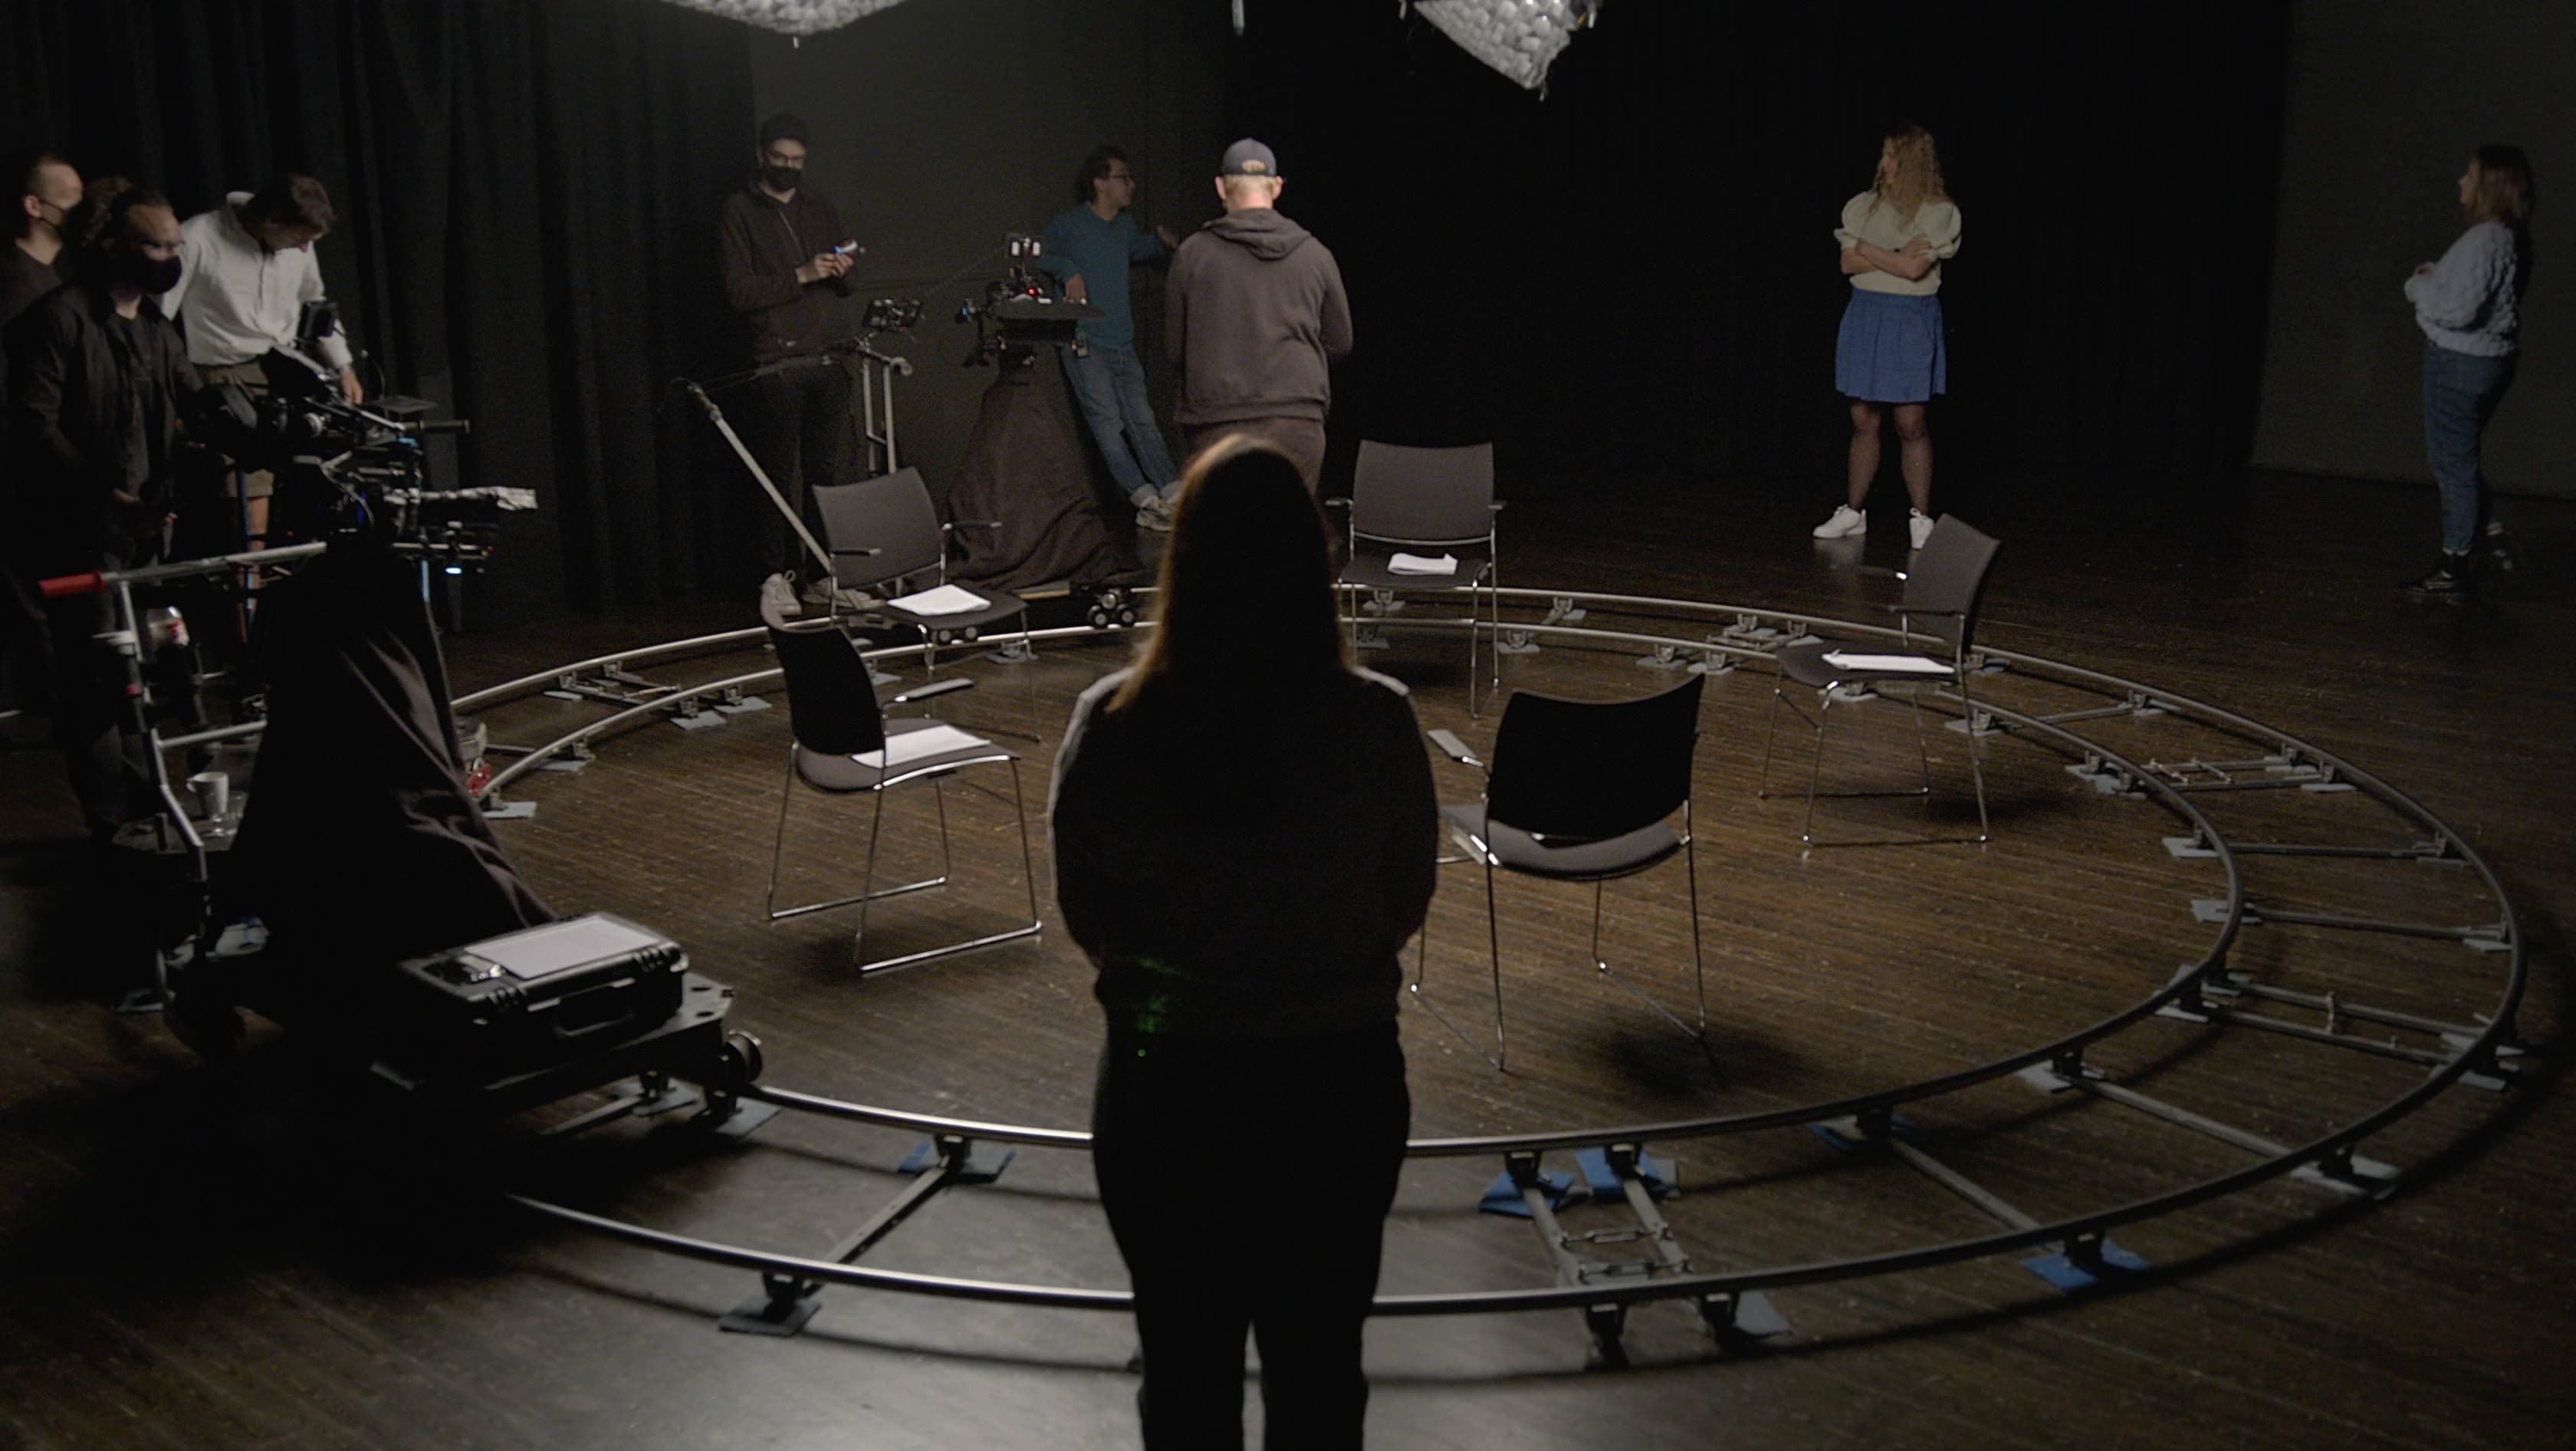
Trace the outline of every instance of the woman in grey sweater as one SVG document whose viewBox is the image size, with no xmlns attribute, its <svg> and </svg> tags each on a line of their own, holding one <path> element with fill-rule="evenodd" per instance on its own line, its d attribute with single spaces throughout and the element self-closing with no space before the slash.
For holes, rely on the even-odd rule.
<svg viewBox="0 0 2576 1451">
<path fill-rule="evenodd" d="M 2471 552 L 2480 534 L 2486 495 L 2479 457 L 2482 431 L 2514 377 L 2518 347 L 2518 298 L 2529 267 L 2528 220 L 2535 195 L 2529 163 L 2520 148 L 2492 145 L 2479 147 L 2458 182 L 2458 199 L 2470 224 L 2438 261 L 2419 265 L 2404 286 L 2425 339 L 2423 358 L 2423 412 L 2429 461 L 2440 492 L 2442 557 L 2433 571 L 2403 587 L 2420 598 L 2464 598 L 2470 589 Z"/>
<path fill-rule="evenodd" d="M 1059 904 L 1067 929 L 1094 962 L 1108 1031 L 1093 1113 L 1094 1155 L 1102 1202 L 1130 1273 L 1147 1376 L 1140 1397 L 1147 1446 L 1240 1447 L 1245 1332 L 1258 1336 L 1268 1446 L 1359 1446 L 1367 1389 L 1360 1367 L 1361 1338 L 1410 1117 L 1395 1021 L 1402 947 L 1423 922 L 1433 887 L 1438 826 L 1428 760 L 1403 686 L 1351 668 L 1334 607 L 1326 528 L 1295 463 L 1275 446 L 1238 434 L 1219 441 L 1186 469 L 1160 574 L 1157 625 L 1133 668 L 1102 679 L 1078 701 L 1056 766 L 1051 809 Z"/>
</svg>

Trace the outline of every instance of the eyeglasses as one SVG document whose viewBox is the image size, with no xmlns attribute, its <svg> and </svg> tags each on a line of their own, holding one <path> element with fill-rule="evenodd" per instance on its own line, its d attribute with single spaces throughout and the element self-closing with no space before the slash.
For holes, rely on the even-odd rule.
<svg viewBox="0 0 2576 1451">
<path fill-rule="evenodd" d="M 1131 172 L 1121 173 L 1105 173 L 1101 179 L 1105 181 L 1118 181 L 1137 182 L 1141 180 L 1140 174 Z"/>
</svg>

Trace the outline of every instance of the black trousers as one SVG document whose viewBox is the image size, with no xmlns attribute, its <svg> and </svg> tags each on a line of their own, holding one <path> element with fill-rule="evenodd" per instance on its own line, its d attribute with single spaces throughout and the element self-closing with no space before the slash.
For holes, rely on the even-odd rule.
<svg viewBox="0 0 2576 1451">
<path fill-rule="evenodd" d="M 851 378 L 837 361 L 815 360 L 761 378 L 743 390 L 736 408 L 738 432 L 784 497 L 820 540 L 823 535 L 810 500 L 810 489 L 840 482 L 843 463 L 850 450 Z M 765 562 L 772 571 L 791 570 L 810 579 L 824 572 L 764 497 L 755 496 L 761 517 L 769 522 L 763 533 Z"/>
<path fill-rule="evenodd" d="M 1410 1108 L 1395 1025 L 1390 1023 L 1357 1033 L 1273 1040 L 1143 1039 L 1114 1035 L 1103 1055 L 1093 1120 L 1095 1170 L 1112 1230 L 1130 1272 L 1146 1371 L 1139 1399 L 1147 1448 L 1241 1448 L 1246 1329 L 1260 1348 L 1266 1445 L 1285 1449 L 1360 1447 L 1368 1388 L 1361 1369 L 1361 1330 L 1377 1281 L 1383 1225 L 1401 1166 Z"/>
</svg>

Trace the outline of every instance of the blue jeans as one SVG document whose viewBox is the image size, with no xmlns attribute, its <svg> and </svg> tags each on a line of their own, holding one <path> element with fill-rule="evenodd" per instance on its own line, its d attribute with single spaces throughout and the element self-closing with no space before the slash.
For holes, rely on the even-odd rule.
<svg viewBox="0 0 2576 1451">
<path fill-rule="evenodd" d="M 1177 472 L 1153 415 L 1140 358 L 1133 347 L 1092 344 L 1087 356 L 1077 356 L 1070 347 L 1063 350 L 1064 367 L 1087 424 L 1122 492 L 1132 500 L 1143 492 L 1168 496 L 1177 490 Z"/>
<path fill-rule="evenodd" d="M 2474 547 L 2482 519 L 2485 490 L 2480 464 L 2481 432 L 2515 376 L 2515 357 L 2470 356 L 2426 341 L 2423 357 L 2423 413 L 2429 463 L 2439 489 L 2443 551 L 2463 555 Z"/>
</svg>

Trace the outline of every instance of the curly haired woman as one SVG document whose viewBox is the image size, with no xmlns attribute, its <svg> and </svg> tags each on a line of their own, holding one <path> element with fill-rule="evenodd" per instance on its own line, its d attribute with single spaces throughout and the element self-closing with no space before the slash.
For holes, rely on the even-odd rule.
<svg viewBox="0 0 2576 1451">
<path fill-rule="evenodd" d="M 2458 181 L 2458 198 L 2469 225 L 2438 261 L 2417 266 L 2403 288 L 2424 336 L 2422 405 L 2428 457 L 2440 493 L 2441 560 L 2432 572 L 2403 586 L 2418 598 L 2461 598 L 2470 590 L 2472 556 L 2485 506 L 2485 485 L 2480 467 L 2481 433 L 2514 376 L 2518 351 L 2518 298 L 2529 269 L 2528 217 L 2535 197 L 2530 165 L 2519 148 L 2493 145 L 2478 148 Z"/>
</svg>

